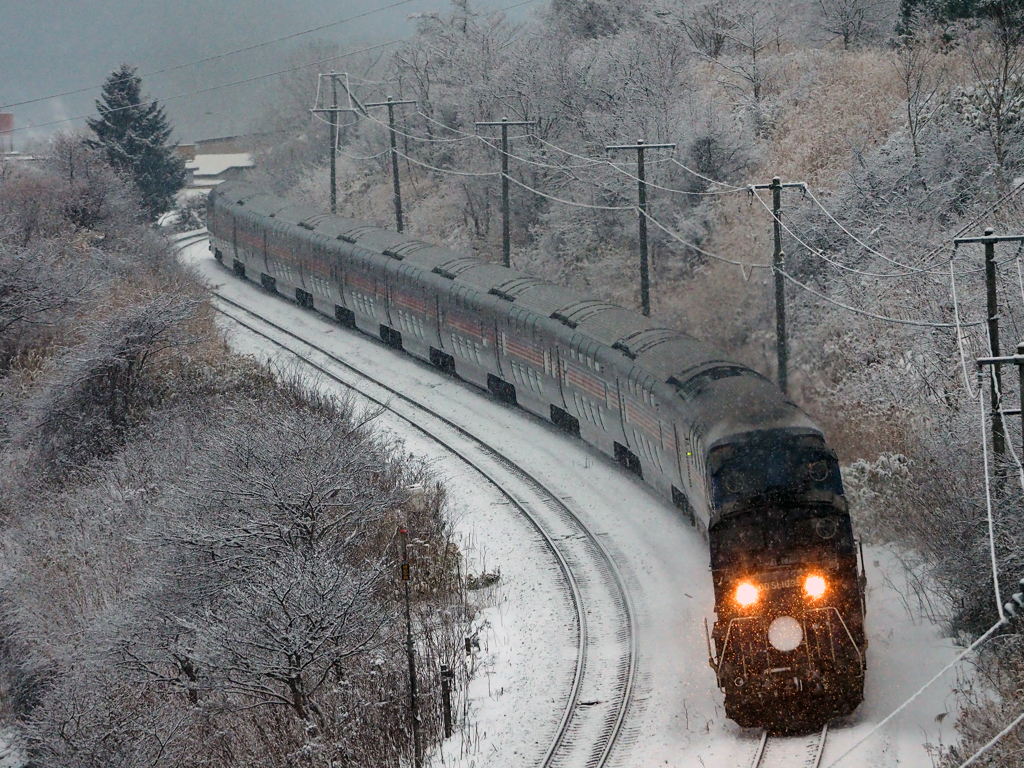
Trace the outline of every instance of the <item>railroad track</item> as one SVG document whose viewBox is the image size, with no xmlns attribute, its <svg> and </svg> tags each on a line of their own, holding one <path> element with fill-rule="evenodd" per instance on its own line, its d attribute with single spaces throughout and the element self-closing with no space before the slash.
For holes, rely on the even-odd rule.
<svg viewBox="0 0 1024 768">
<path fill-rule="evenodd" d="M 248 307 L 212 291 L 215 309 L 228 319 L 306 363 L 316 371 L 396 415 L 478 472 L 510 502 L 535 528 L 558 564 L 573 607 L 577 650 L 572 684 L 556 731 L 539 763 L 542 768 L 602 768 L 608 764 L 636 689 L 638 663 L 636 613 L 622 574 L 598 537 L 558 495 L 528 471 L 467 430 L 413 398 L 349 364 L 323 348 L 266 319 Z M 188 233 L 175 244 L 182 249 L 203 239 L 207 235 Z M 600 648 L 600 659 L 591 664 L 592 652 Z"/>
<path fill-rule="evenodd" d="M 763 733 L 750 768 L 819 768 L 821 763 L 828 731 L 827 723 L 818 734 L 794 737 L 770 736 L 767 731 Z"/>
</svg>

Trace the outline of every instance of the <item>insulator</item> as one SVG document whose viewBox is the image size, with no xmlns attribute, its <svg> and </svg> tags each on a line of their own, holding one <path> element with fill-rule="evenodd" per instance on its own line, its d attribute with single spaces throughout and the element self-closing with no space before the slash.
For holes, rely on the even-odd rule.
<svg viewBox="0 0 1024 768">
<path fill-rule="evenodd" d="M 1016 618 L 1017 613 L 1016 606 L 1013 602 L 1007 602 L 1004 606 L 1004 612 L 1011 618 Z"/>
<path fill-rule="evenodd" d="M 1012 595 L 1012 600 L 1017 603 L 1018 606 L 1024 607 L 1024 592 L 1019 592 Z"/>
</svg>

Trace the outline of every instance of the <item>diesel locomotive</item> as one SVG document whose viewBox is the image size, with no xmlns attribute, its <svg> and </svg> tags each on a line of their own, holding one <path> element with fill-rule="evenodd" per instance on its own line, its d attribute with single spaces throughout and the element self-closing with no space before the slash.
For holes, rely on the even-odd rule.
<svg viewBox="0 0 1024 768">
<path fill-rule="evenodd" d="M 741 725 L 784 731 L 818 727 L 831 718 L 852 712 L 863 699 L 866 648 L 863 557 L 860 566 L 836 456 L 816 423 L 766 378 L 710 346 L 630 311 L 516 271 L 393 232 L 287 202 L 245 182 L 226 182 L 211 191 L 207 206 L 212 255 L 235 273 L 482 388 L 584 440 L 637 475 L 672 503 L 708 540 L 717 619 L 707 639 L 709 660 L 724 695 L 726 714 Z"/>
</svg>

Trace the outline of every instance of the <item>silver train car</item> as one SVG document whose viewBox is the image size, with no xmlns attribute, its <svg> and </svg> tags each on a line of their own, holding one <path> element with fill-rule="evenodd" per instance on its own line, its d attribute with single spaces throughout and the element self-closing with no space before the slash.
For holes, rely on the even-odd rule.
<svg viewBox="0 0 1024 768">
<path fill-rule="evenodd" d="M 769 380 L 708 345 L 674 330 L 657 327 L 639 314 L 531 276 L 395 233 L 309 208 L 298 207 L 244 182 L 227 182 L 209 193 L 208 226 L 213 256 L 236 274 L 485 389 L 582 439 L 641 478 L 672 503 L 708 540 L 717 618 L 708 641 L 709 662 L 724 693 L 726 714 L 741 725 L 766 727 L 781 732 L 814 728 L 834 717 L 851 713 L 863 699 L 866 642 L 863 562 L 860 566 L 836 457 L 819 427 Z"/>
</svg>

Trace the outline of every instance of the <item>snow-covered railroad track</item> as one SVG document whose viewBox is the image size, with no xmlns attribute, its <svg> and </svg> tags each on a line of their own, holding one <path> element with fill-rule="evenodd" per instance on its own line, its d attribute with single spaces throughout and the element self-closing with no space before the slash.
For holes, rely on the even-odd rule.
<svg viewBox="0 0 1024 768">
<path fill-rule="evenodd" d="M 827 723 L 819 733 L 805 736 L 792 737 L 770 736 L 766 731 L 762 736 L 750 767 L 753 768 L 819 768 L 824 751 L 828 728 Z"/>
<path fill-rule="evenodd" d="M 535 526 L 560 565 L 575 609 L 575 630 L 578 641 L 573 680 L 559 724 L 540 765 L 544 766 L 600 768 L 608 763 L 631 702 L 637 679 L 637 637 L 636 614 L 621 572 L 599 539 L 569 506 L 536 477 L 478 437 L 400 391 L 368 375 L 293 332 L 260 317 L 257 312 L 215 293 L 214 308 L 236 323 L 291 354 L 324 375 L 385 408 L 431 438 L 484 476 Z"/>
</svg>

